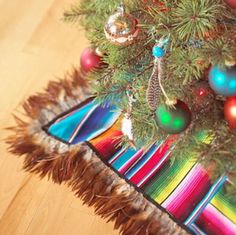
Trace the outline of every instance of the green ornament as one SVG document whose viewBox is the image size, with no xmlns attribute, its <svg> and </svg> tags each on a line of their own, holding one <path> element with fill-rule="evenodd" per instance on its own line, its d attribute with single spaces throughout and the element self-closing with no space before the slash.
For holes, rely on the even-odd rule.
<svg viewBox="0 0 236 235">
<path fill-rule="evenodd" d="M 163 130 L 170 134 L 177 134 L 182 132 L 188 127 L 191 122 L 191 116 L 192 118 L 191 112 L 187 105 L 183 102 L 179 100 L 178 100 L 174 107 L 169 106 L 165 105 L 161 105 L 157 108 L 156 113 L 156 121 L 159 127 Z"/>
</svg>

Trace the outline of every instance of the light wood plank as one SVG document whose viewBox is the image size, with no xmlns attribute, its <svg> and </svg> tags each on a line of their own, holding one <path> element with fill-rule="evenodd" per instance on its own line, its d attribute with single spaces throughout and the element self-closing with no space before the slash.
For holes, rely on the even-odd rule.
<svg viewBox="0 0 236 235">
<path fill-rule="evenodd" d="M 88 45 L 81 30 L 65 24 L 60 19 L 64 9 L 68 7 L 74 0 L 49 0 L 45 1 L 31 0 L 16 0 L 12 1 L 0 0 L 0 13 L 1 17 L 0 24 L 0 103 L 1 107 L 0 120 L 0 140 L 4 139 L 9 133 L 1 129 L 14 124 L 11 114 L 21 112 L 21 104 L 29 95 L 42 90 L 46 85 L 49 80 L 53 79 L 57 76 L 62 77 L 65 71 L 73 65 L 79 66 L 79 56 L 84 47 Z M 25 234 L 30 235 L 34 234 L 47 235 L 55 234 L 62 235 L 72 234 L 89 235 L 114 235 L 119 233 L 113 230 L 113 223 L 106 224 L 105 221 L 94 215 L 93 209 L 84 206 L 80 200 L 74 197 L 73 193 L 64 185 L 56 185 L 46 179 L 40 180 L 37 176 L 26 173 L 21 170 L 23 159 L 20 159 L 8 153 L 6 144 L 0 141 L 0 235 L 21 235 Z"/>
</svg>

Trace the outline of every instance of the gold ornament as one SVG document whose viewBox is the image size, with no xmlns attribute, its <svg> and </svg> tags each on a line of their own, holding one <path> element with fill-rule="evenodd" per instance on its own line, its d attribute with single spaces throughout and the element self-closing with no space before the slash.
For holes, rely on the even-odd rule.
<svg viewBox="0 0 236 235">
<path fill-rule="evenodd" d="M 236 65 L 236 60 L 232 59 L 228 59 L 230 60 L 225 60 L 225 65 L 229 67 L 231 67 L 235 65 Z"/>
<path fill-rule="evenodd" d="M 125 12 L 125 10 L 124 5 L 120 5 L 114 14 L 109 17 L 105 25 L 104 31 L 105 31 L 106 38 L 112 43 L 116 45 L 120 45 L 123 46 L 128 45 L 133 43 L 137 37 L 139 32 L 139 28 L 137 27 L 138 23 L 138 20 L 132 15 Z"/>
</svg>

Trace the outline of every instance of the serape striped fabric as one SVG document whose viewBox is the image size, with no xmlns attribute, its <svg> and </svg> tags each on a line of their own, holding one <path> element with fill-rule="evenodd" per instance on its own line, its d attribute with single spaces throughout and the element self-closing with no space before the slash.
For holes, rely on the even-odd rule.
<svg viewBox="0 0 236 235">
<path fill-rule="evenodd" d="M 77 144 L 82 142 L 86 142 L 108 166 L 112 167 L 120 176 L 125 178 L 128 182 L 138 188 L 153 203 L 159 205 L 179 223 L 181 223 L 188 227 L 194 234 L 203 234 L 236 235 L 236 206 L 229 201 L 224 194 L 223 189 L 223 185 L 227 183 L 227 176 L 222 176 L 214 182 L 211 181 L 207 172 L 200 164 L 196 162 L 194 155 L 179 159 L 171 159 L 171 153 L 174 149 L 173 139 L 170 138 L 153 143 L 148 149 L 135 149 L 130 146 L 125 148 L 119 144 L 122 136 L 120 129 L 122 117 L 121 111 L 107 103 L 102 105 L 95 103 L 91 98 L 81 105 L 53 120 L 50 124 L 45 127 L 48 133 L 60 140 L 69 144 Z M 198 137 L 203 139 L 206 137 L 203 133 Z"/>
</svg>

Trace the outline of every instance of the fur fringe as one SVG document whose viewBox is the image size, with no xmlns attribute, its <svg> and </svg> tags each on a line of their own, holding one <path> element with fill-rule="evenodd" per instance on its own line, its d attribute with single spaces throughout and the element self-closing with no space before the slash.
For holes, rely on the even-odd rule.
<svg viewBox="0 0 236 235">
<path fill-rule="evenodd" d="M 29 119 L 27 122 L 15 116 L 16 126 L 8 129 L 14 133 L 5 140 L 9 145 L 9 151 L 14 154 L 20 156 L 24 156 L 24 169 L 29 172 L 38 174 L 42 177 L 47 177 L 57 183 L 65 183 L 72 188 L 76 196 L 80 197 L 88 206 L 94 206 L 96 213 L 106 220 L 115 222 L 115 229 L 119 229 L 121 234 L 126 235 L 155 235 L 160 234 L 167 235 L 171 234 L 180 235 L 189 234 L 186 230 L 171 219 L 169 215 L 158 208 L 149 201 L 131 185 L 117 175 L 113 170 L 106 166 L 86 144 L 70 146 L 60 142 L 49 136 L 40 128 L 61 113 L 71 108 L 90 96 L 89 87 L 85 81 L 80 71 L 74 68 L 72 73 L 66 75 L 65 79 L 50 82 L 45 91 L 30 97 L 23 105 L 25 112 L 25 117 L 22 119 Z"/>
</svg>

